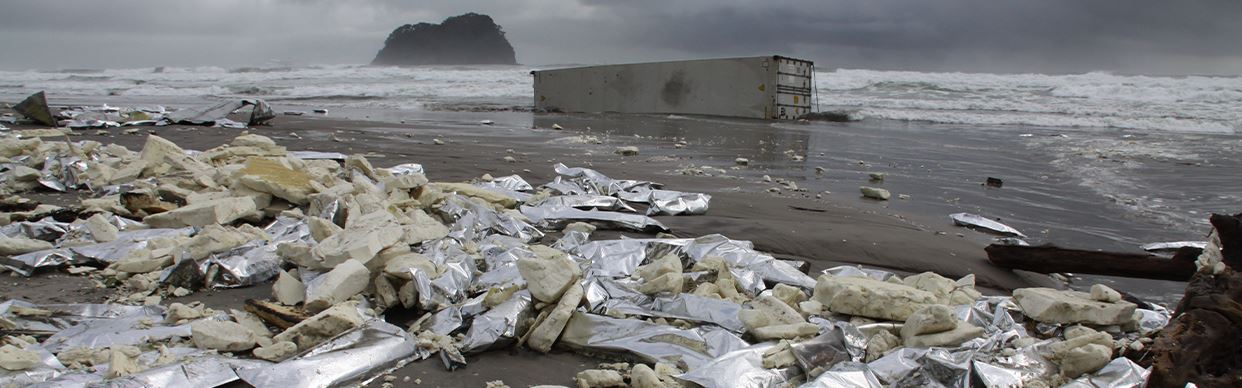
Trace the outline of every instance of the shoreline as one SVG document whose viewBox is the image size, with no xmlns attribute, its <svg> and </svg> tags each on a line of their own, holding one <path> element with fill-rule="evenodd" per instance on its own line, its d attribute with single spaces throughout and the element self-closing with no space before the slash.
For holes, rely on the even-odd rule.
<svg viewBox="0 0 1242 388">
<path fill-rule="evenodd" d="M 993 294 L 1020 287 L 1053 285 L 1044 275 L 1023 277 L 989 265 L 983 249 L 990 238 L 970 231 L 960 232 L 973 238 L 955 237 L 953 226 L 929 227 L 932 223 L 917 216 L 895 217 L 827 200 L 786 197 L 738 189 L 753 184 L 744 179 L 674 175 L 665 172 L 686 160 L 660 155 L 676 146 L 649 139 L 617 138 L 604 144 L 563 144 L 554 140 L 583 134 L 573 130 L 505 128 L 459 125 L 398 124 L 352 120 L 282 116 L 274 125 L 251 128 L 247 132 L 269 137 L 292 151 L 309 150 L 364 154 L 377 168 L 411 162 L 422 163 L 431 181 L 461 181 L 487 174 L 497 176 L 518 174 L 535 184 L 551 181 L 556 175 L 551 168 L 554 163 L 593 168 L 613 178 L 649 180 L 665 184 L 670 189 L 714 195 L 707 215 L 657 217 L 682 238 L 718 233 L 733 239 L 753 241 L 756 249 L 784 258 L 810 261 L 812 273 L 840 264 L 861 264 L 906 275 L 929 270 L 953 278 L 974 272 L 981 290 Z M 429 384 L 480 384 L 502 378 L 509 384 L 570 383 L 573 373 L 603 361 L 566 352 L 544 355 L 522 350 L 469 356 L 470 367 L 450 373 L 434 360 L 409 364 L 393 373 L 398 378 L 410 376 Z M 86 278 L 46 272 L 31 278 L 4 283 L 0 293 L 35 302 L 100 302 L 107 292 L 67 297 L 57 293 L 90 286 L 87 280 L 78 285 L 60 278 Z M 209 127 L 171 126 L 155 128 L 155 133 L 187 149 L 205 150 L 230 141 L 244 131 Z M 164 303 L 200 301 L 214 309 L 240 308 L 246 298 L 267 298 L 270 294 L 270 283 L 237 289 L 205 290 L 185 297 L 165 299 Z M 71 139 L 121 144 L 133 150 L 141 149 L 147 128 L 139 128 L 144 135 L 128 135 L 115 128 L 105 136 L 95 135 L 95 130 L 81 131 Z M 610 153 L 611 147 L 637 144 L 643 153 L 627 158 Z M 53 198 L 59 195 L 34 195 L 29 198 Z M 514 156 L 516 162 L 505 162 L 504 156 Z M 441 139 L 445 144 L 436 146 L 432 139 Z M 935 231 L 950 231 L 939 236 Z"/>
</svg>

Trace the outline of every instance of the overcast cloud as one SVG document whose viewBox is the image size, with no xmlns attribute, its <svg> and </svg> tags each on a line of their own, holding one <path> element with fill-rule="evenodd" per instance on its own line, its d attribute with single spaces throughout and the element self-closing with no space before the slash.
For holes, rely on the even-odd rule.
<svg viewBox="0 0 1242 388">
<path fill-rule="evenodd" d="M 257 66 L 276 60 L 296 64 L 369 63 L 391 30 L 405 23 L 434 22 L 469 11 L 491 15 L 506 31 L 521 63 L 533 65 L 572 63 L 610 63 L 708 57 L 780 54 L 815 60 L 818 67 L 938 71 L 1049 72 L 1106 71 L 1155 74 L 1242 74 L 1242 0 L 1175 1 L 1167 0 L 851 0 L 488 0 L 484 1 L 238 0 L 184 1 L 152 0 L 0 0 L 0 69 L 180 66 Z"/>
</svg>

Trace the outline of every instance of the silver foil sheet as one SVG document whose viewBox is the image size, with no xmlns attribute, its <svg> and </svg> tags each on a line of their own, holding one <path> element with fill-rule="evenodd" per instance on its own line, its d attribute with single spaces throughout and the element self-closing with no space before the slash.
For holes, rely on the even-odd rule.
<svg viewBox="0 0 1242 388">
<path fill-rule="evenodd" d="M 205 264 L 217 266 L 219 270 L 215 279 L 207 279 L 211 287 L 237 287 L 255 285 L 271 279 L 278 274 L 281 260 L 276 251 L 279 244 L 299 241 L 313 243 L 307 223 L 300 219 L 289 217 L 279 217 L 263 229 L 271 240 L 254 240 L 228 251 L 211 255 Z"/>
<path fill-rule="evenodd" d="M 588 300 L 604 298 L 598 306 L 592 304 L 592 311 L 607 314 L 615 313 L 672 319 L 680 319 L 695 322 L 714 324 L 737 333 L 743 333 L 746 328 L 737 315 L 743 306 L 730 301 L 686 293 L 653 297 L 639 293 L 627 285 L 612 279 L 597 279 L 588 284 Z"/>
<path fill-rule="evenodd" d="M 776 259 L 771 256 L 755 251 L 751 242 L 740 240 L 732 240 L 717 234 L 695 238 L 686 248 L 686 254 L 695 262 L 709 256 L 719 256 L 733 268 L 752 271 L 760 277 L 763 281 L 771 283 L 782 283 L 800 287 L 807 290 L 813 290 L 816 281 L 788 263 Z"/>
<path fill-rule="evenodd" d="M 626 277 L 632 275 L 636 268 L 650 258 L 657 259 L 669 254 L 681 254 L 685 248 L 692 240 L 688 239 L 624 239 L 620 240 L 600 240 L 587 242 L 576 247 L 571 253 L 580 258 L 584 261 L 589 273 L 597 276 L 620 277 Z"/>
<path fill-rule="evenodd" d="M 887 384 L 891 384 L 897 381 L 904 376 L 918 369 L 922 364 L 921 360 L 928 350 L 925 348 L 899 348 L 888 353 L 880 358 L 868 363 L 869 366 L 881 381 Z"/>
<path fill-rule="evenodd" d="M 711 198 L 711 195 L 700 193 L 688 193 L 675 191 L 661 190 L 650 190 L 649 195 L 646 201 L 649 205 L 646 215 L 698 215 L 705 214 L 708 210 Z"/>
<path fill-rule="evenodd" d="M 690 331 L 634 319 L 618 319 L 578 311 L 572 315 L 561 337 L 560 345 L 594 353 L 606 353 L 634 357 L 645 362 L 668 362 L 678 365 L 684 369 L 692 369 L 701 366 L 726 353 L 746 346 L 746 342 L 724 329 L 711 330 L 704 326 Z"/>
<path fill-rule="evenodd" d="M 66 369 L 53 354 L 49 352 L 40 345 L 26 345 L 24 349 L 37 353 L 41 363 L 28 369 L 17 371 L 11 371 L 6 369 L 0 368 L 0 387 L 10 387 L 27 386 L 52 379 L 63 373 Z"/>
<path fill-rule="evenodd" d="M 240 99 L 238 100 L 226 101 L 210 106 L 194 108 L 185 108 L 170 112 L 165 117 L 165 123 L 170 124 L 209 125 L 221 126 L 239 124 L 242 129 L 247 125 L 260 125 L 274 118 L 275 114 L 265 101 L 260 99 Z M 243 124 L 227 119 L 227 115 L 246 106 L 254 106 L 247 123 Z"/>
<path fill-rule="evenodd" d="M 531 206 L 550 208 L 573 208 L 583 210 L 620 211 L 636 213 L 637 211 L 620 199 L 614 197 L 599 195 L 583 194 L 581 195 L 562 195 L 549 197 L 540 201 L 527 204 Z"/>
<path fill-rule="evenodd" d="M 305 151 L 289 151 L 288 156 L 304 160 L 332 160 L 343 161 L 348 157 L 344 154 L 335 152 Z"/>
<path fill-rule="evenodd" d="M 269 244 L 262 240 L 255 240 L 223 253 L 213 254 L 206 262 L 219 268 L 215 279 L 208 279 L 209 285 L 214 288 L 225 288 L 249 286 L 259 284 L 276 276 L 279 272 L 281 260 L 276 252 L 278 244 Z"/>
<path fill-rule="evenodd" d="M 773 388 L 787 385 L 799 372 L 789 370 L 771 369 L 765 369 L 762 365 L 763 353 L 774 345 L 769 342 L 733 350 L 692 368 L 686 372 L 675 377 L 681 380 L 692 382 L 706 388 Z"/>
<path fill-rule="evenodd" d="M 515 174 L 513 175 L 498 177 L 494 178 L 491 182 L 487 182 L 496 187 L 498 187 L 513 191 L 525 192 L 533 190 L 533 186 L 530 184 L 520 176 Z"/>
<path fill-rule="evenodd" d="M 1114 359 L 1098 371 L 1089 375 L 1085 375 L 1063 386 L 1063 388 L 1132 388 L 1144 386 L 1151 371 L 1123 357 L 1119 357 Z"/>
<path fill-rule="evenodd" d="M 24 221 L 11 223 L 0 227 L 0 234 L 13 238 L 22 237 L 50 242 L 55 242 L 71 230 L 71 224 L 62 222 L 55 221 L 52 217 L 46 217 L 38 221 Z"/>
<path fill-rule="evenodd" d="M 241 369 L 236 372 L 243 381 L 255 387 L 321 387 L 359 384 L 383 371 L 416 354 L 416 342 L 409 332 L 379 319 L 374 319 L 359 327 L 313 348 L 294 358 L 270 365 L 254 368 Z"/>
<path fill-rule="evenodd" d="M 592 194 L 576 183 L 565 179 L 560 176 L 556 176 L 553 181 L 543 185 L 543 187 L 550 190 L 553 194 L 560 195 L 583 195 Z"/>
<path fill-rule="evenodd" d="M 1176 251 L 1184 247 L 1196 248 L 1201 249 L 1205 249 L 1207 245 L 1207 241 L 1179 241 L 1175 242 L 1162 242 L 1145 244 L 1141 246 L 1141 249 L 1151 252 L 1159 252 Z"/>
<path fill-rule="evenodd" d="M 459 344 L 460 350 L 464 353 L 473 353 L 508 346 L 526 332 L 529 321 L 533 316 L 533 307 L 531 295 L 528 290 L 522 290 L 513 294 L 508 300 L 473 318 L 471 325 L 464 338 Z"/>
<path fill-rule="evenodd" d="M 800 386 L 802 388 L 882 388 L 883 386 L 874 373 L 867 364 L 856 362 L 843 362 L 835 365 L 830 369 L 821 374 L 813 380 Z"/>
<path fill-rule="evenodd" d="M 969 388 L 972 371 L 971 362 L 975 352 L 969 350 L 953 351 L 948 349 L 938 348 L 927 349 L 920 360 L 921 365 L 914 371 L 905 375 L 890 385 L 892 387 L 927 387 L 931 386 Z"/>
<path fill-rule="evenodd" d="M 993 233 L 1005 236 L 1012 236 L 1024 238 L 1028 237 L 1019 231 L 1007 225 L 978 215 L 967 213 L 954 213 L 949 216 L 956 225 L 962 226 L 974 229 L 981 229 L 986 232 Z"/>
<path fill-rule="evenodd" d="M 526 242 L 533 241 L 544 236 L 542 231 L 509 212 L 498 212 L 490 207 L 468 199 L 468 198 L 455 194 L 448 197 L 444 204 L 439 210 L 449 219 L 456 220 L 450 228 L 449 236 L 461 242 L 478 242 L 491 235 L 498 234 L 514 237 Z"/>
<path fill-rule="evenodd" d="M 164 313 L 164 308 L 159 306 L 134 306 L 110 304 L 53 304 L 39 305 L 19 300 L 9 300 L 0 304 L 0 316 L 13 322 L 17 325 L 16 329 L 24 331 L 42 334 L 51 334 L 85 322 L 135 316 L 161 318 Z M 48 310 L 53 314 L 48 317 L 32 317 L 28 319 L 13 312 L 13 307 Z"/>
<path fill-rule="evenodd" d="M 589 193 L 611 196 L 620 192 L 633 191 L 642 188 L 658 188 L 662 185 L 652 182 L 628 180 L 616 180 L 594 170 L 586 168 L 571 168 L 560 163 L 553 166 L 556 173 L 573 178 L 578 182 L 580 187 L 584 188 Z"/>
<path fill-rule="evenodd" d="M 387 168 L 388 171 L 395 175 L 421 174 L 425 174 L 424 168 L 421 164 L 415 163 L 404 163 Z"/>
<path fill-rule="evenodd" d="M 100 319 L 80 323 L 56 333 L 42 343 L 49 351 L 58 352 L 78 347 L 101 348 L 117 345 L 134 345 L 177 337 L 185 338 L 191 335 L 190 323 L 178 325 L 166 325 L 162 316 L 131 315 L 109 319 Z M 225 316 L 219 315 L 203 319 L 225 319 Z"/>
<path fill-rule="evenodd" d="M 1171 314 L 1168 310 L 1158 305 L 1152 304 L 1153 309 L 1135 309 L 1139 316 L 1138 322 L 1139 334 L 1143 336 L 1147 336 L 1161 329 L 1167 325 L 1170 320 Z"/>
<path fill-rule="evenodd" d="M 521 212 L 529 219 L 544 228 L 553 229 L 559 229 L 570 222 L 585 221 L 615 229 L 624 229 L 647 233 L 664 232 L 670 230 L 661 223 L 649 217 L 641 215 L 600 211 L 586 211 L 573 208 L 557 207 L 543 207 L 521 206 Z"/>
<path fill-rule="evenodd" d="M 136 388 L 145 387 L 177 387 L 210 388 L 224 385 L 239 380 L 237 370 L 259 368 L 272 364 L 263 360 L 240 359 L 208 354 L 197 355 L 176 363 L 160 366 L 142 371 L 131 375 L 107 381 L 105 385 L 109 387 L 119 388 L 130 387 Z"/>
<path fill-rule="evenodd" d="M 822 274 L 827 274 L 842 277 L 865 277 L 877 280 L 885 281 L 889 279 L 898 276 L 890 272 L 881 270 L 864 268 L 857 266 L 850 266 L 839 266 L 826 269 L 821 271 Z"/>
</svg>

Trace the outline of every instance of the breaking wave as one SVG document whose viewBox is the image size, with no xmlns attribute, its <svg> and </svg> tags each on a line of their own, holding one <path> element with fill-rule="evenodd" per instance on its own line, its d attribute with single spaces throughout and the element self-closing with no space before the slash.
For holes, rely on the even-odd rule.
<svg viewBox="0 0 1242 388">
<path fill-rule="evenodd" d="M 818 101 L 822 110 L 856 109 L 869 118 L 993 126 L 1018 125 L 1030 126 L 1108 128 L 1177 132 L 1235 134 L 1242 122 L 1242 78 L 1193 76 L 1177 77 L 1128 76 L 1099 72 L 1065 75 L 1024 74 L 936 73 L 844 69 L 817 73 Z"/>
<path fill-rule="evenodd" d="M 1114 128 L 1149 131 L 1235 134 L 1242 123 L 1242 78 L 1193 76 L 1179 77 L 1130 76 L 1098 72 L 1066 75 L 904 72 L 842 69 L 817 73 L 818 104 L 822 112 L 849 112 L 845 120 L 880 119 L 998 127 L 1025 126 L 1076 128 Z M 211 66 L 120 69 L 78 69 L 46 71 L 0 71 L 0 97 L 15 98 L 45 89 L 51 96 L 114 96 L 231 98 L 236 97 L 261 97 L 291 105 L 306 104 L 329 107 L 454 110 L 530 109 L 532 88 L 529 66 L 462 66 L 388 67 L 349 65 L 321 65 L 298 67 L 282 66 L 226 68 Z"/>
</svg>

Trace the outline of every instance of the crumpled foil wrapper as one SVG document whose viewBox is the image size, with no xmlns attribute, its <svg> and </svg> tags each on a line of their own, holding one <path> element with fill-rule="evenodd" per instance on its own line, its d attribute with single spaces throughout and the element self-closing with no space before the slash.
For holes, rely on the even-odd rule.
<svg viewBox="0 0 1242 388">
<path fill-rule="evenodd" d="M 534 207 L 555 208 L 573 208 L 583 210 L 620 211 L 636 213 L 637 211 L 620 199 L 614 197 L 608 196 L 585 194 L 579 195 L 562 195 L 554 196 L 535 202 L 527 204 Z"/>
<path fill-rule="evenodd" d="M 752 271 L 760 277 L 763 281 L 773 283 L 782 283 L 800 287 L 807 290 L 813 290 L 816 282 L 813 278 L 803 273 L 788 263 L 754 250 L 752 242 L 740 240 L 733 240 L 718 234 L 714 234 L 693 239 L 691 243 L 686 246 L 686 254 L 696 262 L 710 256 L 717 256 L 723 258 L 732 268 Z M 739 272 L 733 272 L 736 277 Z"/>
<path fill-rule="evenodd" d="M 579 209 L 566 207 L 544 207 L 522 206 L 520 208 L 522 214 L 545 229 L 559 229 L 570 222 L 581 221 L 587 221 L 598 224 L 602 224 L 612 228 L 652 233 L 670 231 L 667 227 L 658 221 L 643 215 Z"/>
<path fill-rule="evenodd" d="M 883 386 L 868 365 L 864 363 L 854 362 L 842 362 L 837 364 L 817 377 L 813 380 L 800 386 L 802 388 L 882 388 Z"/>
<path fill-rule="evenodd" d="M 652 182 L 629 180 L 616 180 L 594 170 L 586 168 L 570 168 L 561 163 L 557 163 L 554 167 L 554 171 L 559 174 L 570 177 L 589 193 L 610 196 L 623 192 L 633 191 L 642 188 L 648 189 L 661 187 L 662 185 Z"/>
<path fill-rule="evenodd" d="M 69 232 L 71 227 L 69 223 L 59 222 L 51 217 L 46 217 L 37 221 L 24 221 L 11 223 L 0 227 L 0 234 L 12 238 L 23 237 L 50 242 L 56 242 L 64 235 Z"/>
<path fill-rule="evenodd" d="M 313 242 L 308 225 L 304 220 L 290 217 L 279 217 L 263 229 L 272 240 L 254 240 L 228 251 L 211 255 L 205 264 L 216 265 L 219 269 L 216 279 L 208 279 L 210 287 L 223 288 L 256 285 L 275 277 L 279 272 L 281 260 L 276 252 L 279 244 L 298 241 Z"/>
<path fill-rule="evenodd" d="M 590 273 L 598 276 L 619 277 L 627 277 L 633 274 L 637 267 L 648 260 L 648 258 L 657 259 L 669 254 L 679 254 L 684 251 L 684 246 L 690 243 L 691 239 L 623 239 L 621 240 L 602 240 L 592 241 L 579 245 L 571 253 L 584 261 Z"/>
<path fill-rule="evenodd" d="M 953 350 L 941 348 L 929 348 L 919 360 L 919 367 L 890 384 L 893 387 L 926 387 L 933 386 L 969 388 L 972 371 L 971 361 L 974 355 L 974 350 Z"/>
<path fill-rule="evenodd" d="M 699 367 L 728 352 L 748 346 L 746 342 L 727 330 L 705 326 L 689 330 L 632 319 L 621 319 L 602 316 L 578 311 L 572 315 L 558 344 L 593 353 L 602 353 L 633 356 L 645 362 L 666 362 L 676 364 L 685 370 Z"/>
<path fill-rule="evenodd" d="M 774 369 L 765 369 L 762 365 L 763 353 L 775 344 L 768 342 L 733 350 L 692 368 L 688 371 L 675 377 L 681 380 L 692 382 L 707 388 L 772 388 L 785 386 L 802 373 L 796 368 Z"/>
<path fill-rule="evenodd" d="M 11 270 L 24 276 L 30 276 L 38 268 L 68 265 L 80 265 L 94 262 L 103 263 L 112 263 L 120 260 L 133 249 L 138 249 L 146 246 L 148 239 L 159 237 L 166 237 L 178 234 L 189 235 L 193 233 L 193 228 L 182 228 L 178 229 L 144 229 L 125 231 L 118 233 L 118 238 L 110 242 L 67 248 L 55 248 L 48 250 L 38 251 L 10 257 L 6 259 L 0 257 L 0 264 Z"/>
<path fill-rule="evenodd" d="M 531 294 L 526 290 L 522 290 L 515 293 L 506 301 L 479 315 L 475 316 L 464 338 L 459 344 L 460 352 L 467 353 L 481 352 L 487 350 L 509 346 L 528 330 L 528 319 L 533 317 L 533 306 Z"/>
<path fill-rule="evenodd" d="M 359 327 L 313 348 L 294 358 L 266 366 L 238 370 L 237 374 L 245 382 L 256 387 L 321 387 L 360 384 L 414 355 L 416 351 L 416 342 L 412 335 L 401 328 L 378 319 L 374 319 Z"/>
<path fill-rule="evenodd" d="M 493 234 L 498 234 L 514 237 L 526 242 L 530 242 L 542 237 L 544 233 L 521 218 L 521 215 L 508 212 L 498 212 L 490 207 L 470 200 L 465 197 L 455 194 L 449 196 L 439 210 L 448 220 L 452 220 L 453 224 L 450 228 L 449 236 L 460 242 L 478 242 Z"/>
<path fill-rule="evenodd" d="M 528 183 L 525 179 L 518 175 L 514 174 L 514 175 L 505 176 L 493 178 L 492 182 L 485 182 L 485 186 L 497 187 L 506 189 L 512 191 L 522 192 L 531 191 L 534 189 L 532 185 Z"/>
<path fill-rule="evenodd" d="M 424 168 L 421 164 L 415 163 L 406 163 L 402 164 L 399 164 L 386 169 L 394 175 L 422 174 L 426 174 Z"/>
<path fill-rule="evenodd" d="M 713 324 L 737 333 L 743 333 L 747 329 L 738 316 L 742 306 L 731 301 L 685 293 L 654 297 L 639 293 L 634 288 L 637 284 L 631 281 L 597 277 L 588 280 L 585 291 L 591 311 L 603 314 L 616 313 L 673 319 L 681 319 L 689 321 Z"/>
<path fill-rule="evenodd" d="M 821 334 L 812 339 L 792 344 L 791 349 L 800 368 L 805 371 L 824 370 L 843 362 L 860 361 L 865 354 L 867 339 L 852 325 L 847 322 L 828 322 L 822 319 L 814 318 L 812 322 L 823 327 L 827 323 L 827 330 L 822 330 Z"/>
<path fill-rule="evenodd" d="M 646 215 L 699 215 L 704 214 L 708 211 L 711 195 L 700 193 L 688 193 L 675 191 L 661 190 L 651 190 L 646 201 L 649 205 Z"/>
<path fill-rule="evenodd" d="M 345 154 L 337 152 L 306 151 L 305 151 L 289 151 L 288 156 L 304 160 L 333 160 L 344 161 L 347 157 Z"/>
<path fill-rule="evenodd" d="M 1098 371 L 1089 375 L 1082 376 L 1077 379 L 1066 384 L 1061 388 L 1122 388 L 1143 387 L 1150 373 L 1149 369 L 1141 367 L 1128 359 L 1123 357 L 1118 357 L 1111 361 Z"/>
</svg>

